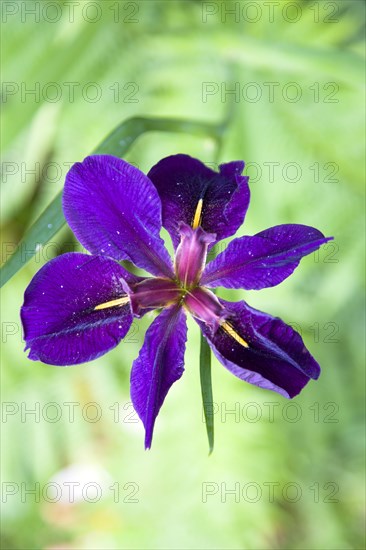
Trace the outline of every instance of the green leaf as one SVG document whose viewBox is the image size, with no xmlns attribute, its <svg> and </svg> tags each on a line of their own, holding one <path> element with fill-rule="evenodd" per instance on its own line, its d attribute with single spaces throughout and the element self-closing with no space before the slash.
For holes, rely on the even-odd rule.
<svg viewBox="0 0 366 550">
<path fill-rule="evenodd" d="M 201 332 L 200 355 L 200 375 L 201 389 L 204 413 L 209 446 L 209 454 L 212 453 L 214 446 L 214 421 L 213 398 L 211 372 L 211 350 L 203 334 Z"/>
<path fill-rule="evenodd" d="M 216 140 L 220 140 L 225 124 L 216 124 L 186 120 L 174 119 L 154 118 L 134 117 L 126 121 L 116 128 L 96 149 L 92 154 L 111 154 L 117 156 L 121 156 L 125 154 L 129 148 L 138 137 L 145 132 L 154 131 L 178 133 L 187 133 L 198 136 L 210 136 Z"/>
<path fill-rule="evenodd" d="M 50 204 L 29 229 L 24 237 L 18 245 L 14 253 L 1 269 L 0 273 L 1 287 L 9 280 L 34 256 L 41 246 L 45 244 L 61 229 L 65 222 L 62 210 L 62 194 L 60 191 Z"/>
<path fill-rule="evenodd" d="M 136 139 L 145 132 L 156 131 L 183 133 L 188 133 L 199 136 L 209 136 L 219 142 L 224 128 L 223 124 L 217 125 L 209 123 L 186 120 L 135 117 L 125 121 L 109 134 L 103 142 L 91 154 L 108 154 L 120 157 L 124 156 Z M 15 275 L 35 254 L 45 244 L 64 226 L 65 220 L 62 209 L 62 190 L 28 230 L 19 244 L 15 252 L 4 265 L 0 272 L 1 287 Z"/>
</svg>

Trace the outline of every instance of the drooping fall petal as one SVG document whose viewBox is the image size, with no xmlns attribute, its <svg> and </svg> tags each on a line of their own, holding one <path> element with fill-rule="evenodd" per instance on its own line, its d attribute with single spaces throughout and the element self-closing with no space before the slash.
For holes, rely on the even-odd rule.
<svg viewBox="0 0 366 550">
<path fill-rule="evenodd" d="M 183 309 L 178 306 L 172 306 L 162 311 L 146 332 L 145 340 L 138 357 L 133 364 L 131 375 L 131 398 L 134 407 L 145 427 L 145 448 L 150 448 L 152 440 L 154 426 L 157 415 L 172 384 L 182 376 L 184 369 L 184 356 L 187 333 L 186 318 Z"/>
<path fill-rule="evenodd" d="M 300 335 L 280 319 L 254 309 L 243 301 L 236 303 L 219 300 L 226 310 L 227 316 L 224 323 L 215 333 L 204 323 L 197 321 L 216 357 L 226 368 L 236 376 L 254 385 L 275 391 L 286 397 L 291 398 L 298 394 L 311 378 L 316 379 L 320 373 L 319 365 L 307 350 Z"/>
<path fill-rule="evenodd" d="M 93 360 L 115 347 L 123 338 L 129 330 L 133 318 L 126 290 L 126 282 L 137 282 L 138 278 L 128 272 L 114 260 L 97 256 L 90 256 L 79 253 L 68 253 L 55 258 L 42 267 L 34 277 L 26 290 L 21 315 L 24 331 L 24 336 L 30 359 L 61 366 L 72 365 Z"/>
</svg>

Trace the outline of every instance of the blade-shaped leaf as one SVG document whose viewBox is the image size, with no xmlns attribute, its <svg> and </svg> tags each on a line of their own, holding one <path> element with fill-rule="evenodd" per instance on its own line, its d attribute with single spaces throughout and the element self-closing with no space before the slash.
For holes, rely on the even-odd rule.
<svg viewBox="0 0 366 550">
<path fill-rule="evenodd" d="M 182 133 L 188 133 L 199 136 L 209 136 L 218 141 L 220 140 L 224 125 L 215 125 L 210 123 L 184 120 L 135 117 L 125 121 L 109 134 L 103 142 L 94 150 L 91 154 L 108 154 L 121 157 L 126 154 L 130 147 L 139 136 L 148 131 L 156 131 Z M 1 287 L 24 266 L 35 254 L 45 244 L 64 226 L 65 220 L 62 209 L 62 190 L 56 196 L 50 204 L 28 230 L 19 244 L 15 252 L 3 266 L 0 273 Z"/>
<path fill-rule="evenodd" d="M 211 350 L 203 334 L 201 332 L 200 355 L 200 376 L 202 400 L 209 446 L 209 454 L 212 453 L 214 446 L 214 422 L 213 399 L 211 371 Z"/>
</svg>

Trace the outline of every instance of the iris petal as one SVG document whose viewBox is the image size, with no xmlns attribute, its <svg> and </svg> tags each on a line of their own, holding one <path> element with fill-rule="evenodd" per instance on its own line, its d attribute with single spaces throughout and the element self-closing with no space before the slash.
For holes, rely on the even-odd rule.
<svg viewBox="0 0 366 550">
<path fill-rule="evenodd" d="M 172 306 L 161 313 L 147 330 L 143 346 L 138 357 L 134 362 L 131 374 L 131 397 L 134 407 L 145 427 L 145 448 L 151 447 L 154 426 L 157 415 L 172 384 L 182 376 L 184 369 L 184 356 L 187 331 L 185 312 L 178 306 Z"/>
<path fill-rule="evenodd" d="M 180 222 L 197 227 L 197 221 L 206 232 L 216 234 L 216 242 L 235 233 L 243 222 L 249 203 L 250 194 L 248 184 L 248 177 L 240 175 L 244 168 L 244 162 L 238 161 L 220 165 L 219 173 L 212 170 L 206 166 L 200 161 L 187 155 L 179 154 L 163 159 L 150 170 L 148 176 L 156 187 L 162 202 L 163 225 L 170 234 L 175 248 L 177 248 L 180 240 L 179 228 Z"/>
<path fill-rule="evenodd" d="M 161 204 L 158 193 L 149 179 L 137 168 L 118 158 L 106 155 L 88 157 L 81 163 L 75 163 L 67 174 L 63 198 L 63 206 L 66 219 L 78 239 L 91 253 L 109 256 L 117 260 L 127 260 L 157 276 L 173 276 L 170 257 L 159 234 L 161 227 Z"/>
<path fill-rule="evenodd" d="M 66 366 L 90 361 L 97 358 L 116 346 L 128 332 L 133 319 L 126 290 L 126 279 L 130 283 L 139 280 L 113 260 L 97 256 L 90 256 L 78 253 L 68 253 L 51 260 L 37 273 L 26 290 L 21 315 L 26 345 L 26 349 L 30 349 L 29 358 L 50 364 Z M 116 305 L 97 310 L 96 307 L 113 301 L 121 298 L 122 305 Z"/>
<path fill-rule="evenodd" d="M 226 368 L 236 376 L 259 387 L 275 391 L 286 397 L 291 398 L 298 394 L 311 378 L 316 379 L 320 373 L 319 365 L 307 350 L 299 334 L 280 319 L 254 309 L 243 301 L 236 303 L 220 300 L 227 313 L 227 317 L 225 321 L 240 338 L 235 338 L 221 326 L 213 335 L 211 328 L 201 321 L 197 321 L 216 357 Z M 248 348 L 240 342 L 240 339 L 248 344 Z"/>
<path fill-rule="evenodd" d="M 261 232 L 252 237 L 245 236 L 232 241 L 223 252 L 207 265 L 201 279 L 201 284 L 211 287 L 223 286 L 227 288 L 260 289 L 277 285 L 290 276 L 298 265 L 302 257 L 309 254 L 331 239 L 326 237 L 316 229 L 305 225 L 290 224 L 276 226 Z"/>
</svg>

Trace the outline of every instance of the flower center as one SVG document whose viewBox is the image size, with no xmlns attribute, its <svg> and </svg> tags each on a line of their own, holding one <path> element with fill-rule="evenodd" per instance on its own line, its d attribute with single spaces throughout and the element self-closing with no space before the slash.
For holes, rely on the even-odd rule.
<svg viewBox="0 0 366 550">
<path fill-rule="evenodd" d="M 208 246 L 215 240 L 215 235 L 207 233 L 199 226 L 202 209 L 202 199 L 199 200 L 192 226 L 182 224 L 180 229 L 181 235 L 181 241 L 176 251 L 174 264 L 176 276 L 175 280 L 161 277 L 147 278 L 138 283 L 132 285 L 127 295 L 96 306 L 94 310 L 99 310 L 117 306 L 122 306 L 130 302 L 134 315 L 139 316 L 148 309 L 164 308 L 174 304 L 180 304 L 196 318 L 210 327 L 214 333 L 220 328 L 244 347 L 249 347 L 247 343 L 234 329 L 232 325 L 228 320 L 228 314 L 214 293 L 208 289 L 198 285 L 206 262 Z"/>
<path fill-rule="evenodd" d="M 217 325 L 219 312 L 223 309 L 214 295 L 209 291 L 202 291 L 200 296 L 199 281 L 206 262 L 207 250 L 210 243 L 214 242 L 215 235 L 206 233 L 201 227 L 194 228 L 182 223 L 180 230 L 181 234 L 181 241 L 176 251 L 174 263 L 176 280 L 164 278 L 149 278 L 131 286 L 130 300 L 132 309 L 135 315 L 140 315 L 143 309 L 153 309 L 167 307 L 175 303 L 182 304 L 194 314 L 195 309 L 201 313 L 196 316 L 203 315 L 210 324 L 213 316 L 213 325 Z M 193 225 L 200 220 L 202 205 L 197 211 Z M 213 310 L 211 316 L 209 310 L 212 306 Z M 209 295 L 215 298 L 210 300 Z"/>
</svg>

